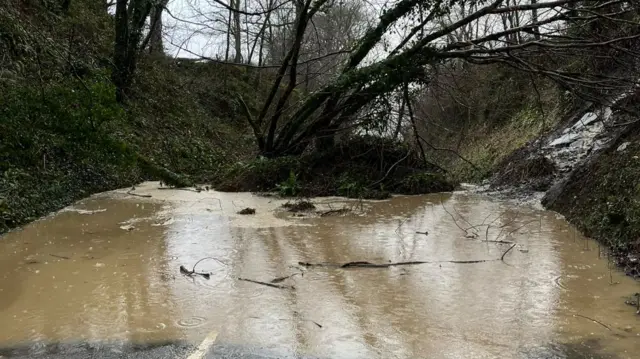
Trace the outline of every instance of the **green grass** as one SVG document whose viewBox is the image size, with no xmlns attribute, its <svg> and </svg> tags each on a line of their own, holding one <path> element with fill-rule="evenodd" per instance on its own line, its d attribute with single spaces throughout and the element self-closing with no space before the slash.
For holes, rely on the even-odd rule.
<svg viewBox="0 0 640 359">
<path fill-rule="evenodd" d="M 505 158 L 524 145 L 552 128 L 558 121 L 557 110 L 549 113 L 544 117 L 540 115 L 536 108 L 527 107 L 517 112 L 514 116 L 504 123 L 493 128 L 484 128 L 479 125 L 469 130 L 472 135 L 464 142 L 459 151 L 460 155 L 474 164 L 476 169 L 465 161 L 453 155 L 448 156 L 444 166 L 449 170 L 448 175 L 456 182 L 478 182 L 492 175 L 497 167 Z"/>
</svg>

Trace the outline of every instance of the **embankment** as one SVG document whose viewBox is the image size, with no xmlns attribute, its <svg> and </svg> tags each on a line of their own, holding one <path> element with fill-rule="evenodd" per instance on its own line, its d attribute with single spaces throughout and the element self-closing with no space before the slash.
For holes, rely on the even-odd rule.
<svg viewBox="0 0 640 359">
<path fill-rule="evenodd" d="M 71 1 L 69 11 L 63 11 L 53 2 L 27 1 L 0 2 L 0 100 L 0 233 L 30 221 L 92 193 L 130 185 L 145 179 L 157 178 L 158 169 L 183 174 L 195 182 L 215 176 L 224 164 L 239 159 L 252 148 L 251 138 L 244 135 L 246 127 L 235 101 L 237 94 L 246 94 L 248 106 L 253 107 L 260 101 L 261 88 L 267 86 L 266 76 L 233 67 L 142 55 L 131 94 L 124 107 L 116 102 L 109 74 L 113 44 L 113 18 L 106 11 L 102 2 L 90 0 Z"/>
</svg>

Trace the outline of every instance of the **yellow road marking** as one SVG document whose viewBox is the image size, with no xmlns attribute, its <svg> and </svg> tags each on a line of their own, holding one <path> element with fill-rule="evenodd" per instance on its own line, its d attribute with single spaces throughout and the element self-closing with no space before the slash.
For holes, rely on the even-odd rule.
<svg viewBox="0 0 640 359">
<path fill-rule="evenodd" d="M 207 352 L 209 348 L 213 345 L 217 338 L 218 332 L 212 330 L 207 336 L 196 349 L 196 350 L 189 355 L 186 359 L 202 359 Z"/>
</svg>

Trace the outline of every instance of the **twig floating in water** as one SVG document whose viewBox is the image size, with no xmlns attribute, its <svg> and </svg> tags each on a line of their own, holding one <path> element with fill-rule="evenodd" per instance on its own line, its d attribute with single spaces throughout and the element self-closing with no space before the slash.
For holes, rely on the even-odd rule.
<svg viewBox="0 0 640 359">
<path fill-rule="evenodd" d="M 515 243 L 511 241 L 499 240 L 484 240 L 481 242 L 490 243 L 507 244 L 512 244 Z"/>
<path fill-rule="evenodd" d="M 312 267 L 323 267 L 348 268 L 386 268 L 400 266 L 427 264 L 454 263 L 452 264 L 467 264 L 489 262 L 499 260 L 497 259 L 482 259 L 480 260 L 456 260 L 434 261 L 413 261 L 389 263 L 378 264 L 365 261 L 348 262 L 343 264 L 329 263 L 316 263 L 298 262 L 299 266 Z"/>
<path fill-rule="evenodd" d="M 150 198 L 153 196 L 146 194 L 138 194 L 131 192 L 134 190 L 132 189 L 127 192 L 128 195 L 140 197 L 145 198 Z"/>
<path fill-rule="evenodd" d="M 326 211 L 320 214 L 320 218 L 321 217 L 327 216 L 333 214 L 338 214 L 340 215 L 348 212 L 351 210 L 348 208 L 343 208 L 341 209 L 335 209 Z"/>
<path fill-rule="evenodd" d="M 558 276 L 554 279 L 554 283 L 559 287 L 565 290 L 567 290 L 566 286 L 564 286 L 560 281 L 562 276 Z"/>
<path fill-rule="evenodd" d="M 273 288 L 282 289 L 295 289 L 295 287 L 293 286 L 285 285 L 281 285 L 264 282 L 245 278 L 240 278 L 239 276 L 238 280 L 243 281 L 249 282 L 262 285 L 268 286 Z"/>
<path fill-rule="evenodd" d="M 291 278 L 294 276 L 299 274 L 303 276 L 303 273 L 294 273 L 292 274 L 287 276 L 281 277 L 276 278 L 270 281 L 270 283 L 280 283 L 287 279 Z"/>
<path fill-rule="evenodd" d="M 185 275 L 192 277 L 194 275 L 199 275 L 206 279 L 210 279 L 210 274 L 208 273 L 195 272 L 194 270 L 190 271 L 183 266 L 181 264 L 180 268 L 180 272 Z"/>
<path fill-rule="evenodd" d="M 68 260 L 70 259 L 70 257 L 62 256 L 54 254 L 50 254 L 50 256 L 57 258 Z"/>
<path fill-rule="evenodd" d="M 611 331 L 611 328 L 607 325 L 595 319 L 579 314 L 573 314 L 574 317 L 580 317 L 589 320 L 602 326 Z"/>
<path fill-rule="evenodd" d="M 211 259 L 216 261 L 221 264 L 226 266 L 227 264 L 218 259 L 214 257 L 205 257 L 197 261 L 194 265 L 192 270 L 191 271 L 192 273 L 195 272 L 195 267 L 201 262 L 207 259 Z"/>
<path fill-rule="evenodd" d="M 502 255 L 500 259 L 502 261 L 504 261 L 504 258 L 508 252 L 509 253 L 516 245 L 515 243 L 511 245 Z"/>
<path fill-rule="evenodd" d="M 429 234 L 428 231 L 420 232 L 421 231 L 417 231 L 414 233 L 419 234 L 427 235 Z"/>
<path fill-rule="evenodd" d="M 307 320 L 310 321 L 320 328 L 324 327 L 320 324 L 312 320 Z"/>
</svg>

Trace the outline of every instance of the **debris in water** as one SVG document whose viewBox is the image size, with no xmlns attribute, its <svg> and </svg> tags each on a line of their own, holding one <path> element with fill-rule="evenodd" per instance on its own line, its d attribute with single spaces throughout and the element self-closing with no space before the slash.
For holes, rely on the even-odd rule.
<svg viewBox="0 0 640 359">
<path fill-rule="evenodd" d="M 512 244 L 502 255 L 500 259 L 502 261 L 504 261 L 505 256 L 516 246 L 516 244 Z"/>
<path fill-rule="evenodd" d="M 319 215 L 322 217 L 332 215 L 342 215 L 347 213 L 351 211 L 351 209 L 344 207 L 345 208 L 331 210 L 324 212 Z"/>
<path fill-rule="evenodd" d="M 69 260 L 71 258 L 69 257 L 53 254 L 50 254 L 50 256 L 61 259 Z"/>
<path fill-rule="evenodd" d="M 429 234 L 428 231 L 420 232 L 421 231 L 416 231 L 416 234 L 420 234 L 427 235 Z"/>
<path fill-rule="evenodd" d="M 120 226 L 120 228 L 127 231 L 131 231 L 135 229 L 136 228 L 132 225 L 124 225 Z"/>
<path fill-rule="evenodd" d="M 294 290 L 295 288 L 294 286 L 286 285 L 281 285 L 264 282 L 245 278 L 240 278 L 239 276 L 238 280 L 243 281 L 249 282 L 266 286 L 279 289 L 289 289 Z"/>
<path fill-rule="evenodd" d="M 298 275 L 304 276 L 304 274 L 301 269 L 300 272 L 301 273 L 294 273 L 290 275 L 276 278 L 270 281 L 270 283 L 280 283 L 287 279 L 294 277 L 294 276 L 300 274 Z"/>
<path fill-rule="evenodd" d="M 416 261 L 396 262 L 392 262 L 379 264 L 366 261 L 353 261 L 342 264 L 334 263 L 318 263 L 298 262 L 298 265 L 305 267 L 324 267 L 347 268 L 386 268 L 398 266 L 416 265 L 425 264 L 451 263 L 454 264 L 467 264 L 480 263 L 494 261 L 504 261 L 505 256 L 517 245 L 514 243 L 502 254 L 500 258 L 494 259 L 466 260 L 454 260 L 432 261 Z"/>
<path fill-rule="evenodd" d="M 238 212 L 237 213 L 241 215 L 252 215 L 256 213 L 256 210 L 254 208 L 250 208 L 248 207 L 243 209 Z"/>
<path fill-rule="evenodd" d="M 61 210 L 59 211 L 62 212 L 75 212 L 79 214 L 87 214 L 87 215 L 104 212 L 108 209 L 87 210 L 81 209 L 80 209 L 73 207 L 68 207 Z"/>
<path fill-rule="evenodd" d="M 136 189 L 137 188 L 133 187 L 128 191 L 125 193 L 128 195 L 145 198 L 150 198 L 153 196 L 146 194 L 137 194 L 132 192 L 136 190 Z"/>
<path fill-rule="evenodd" d="M 188 276 L 199 275 L 206 279 L 210 279 L 210 274 L 208 273 L 202 273 L 193 271 L 190 271 L 183 266 L 182 264 L 179 269 L 181 273 Z"/>
<path fill-rule="evenodd" d="M 574 317 L 580 317 L 589 320 L 602 326 L 610 331 L 611 331 L 611 328 L 607 325 L 600 321 L 587 316 L 586 316 L 579 314 L 573 314 Z"/>
<path fill-rule="evenodd" d="M 625 304 L 633 306 L 637 308 L 636 314 L 640 314 L 640 293 L 635 293 L 627 300 L 625 300 Z"/>
<path fill-rule="evenodd" d="M 221 264 L 226 266 L 227 264 L 214 257 L 204 257 L 196 262 L 193 267 L 190 271 L 185 267 L 181 265 L 180 268 L 180 272 L 183 274 L 188 276 L 199 275 L 207 279 L 210 279 L 210 273 L 198 272 L 195 271 L 196 266 L 201 262 L 207 259 L 211 259 L 216 261 Z"/>
<path fill-rule="evenodd" d="M 312 202 L 308 201 L 307 201 L 302 200 L 291 203 L 293 202 L 288 202 L 282 205 L 282 207 L 286 209 L 290 212 L 301 212 L 314 210 L 316 207 Z"/>
</svg>

